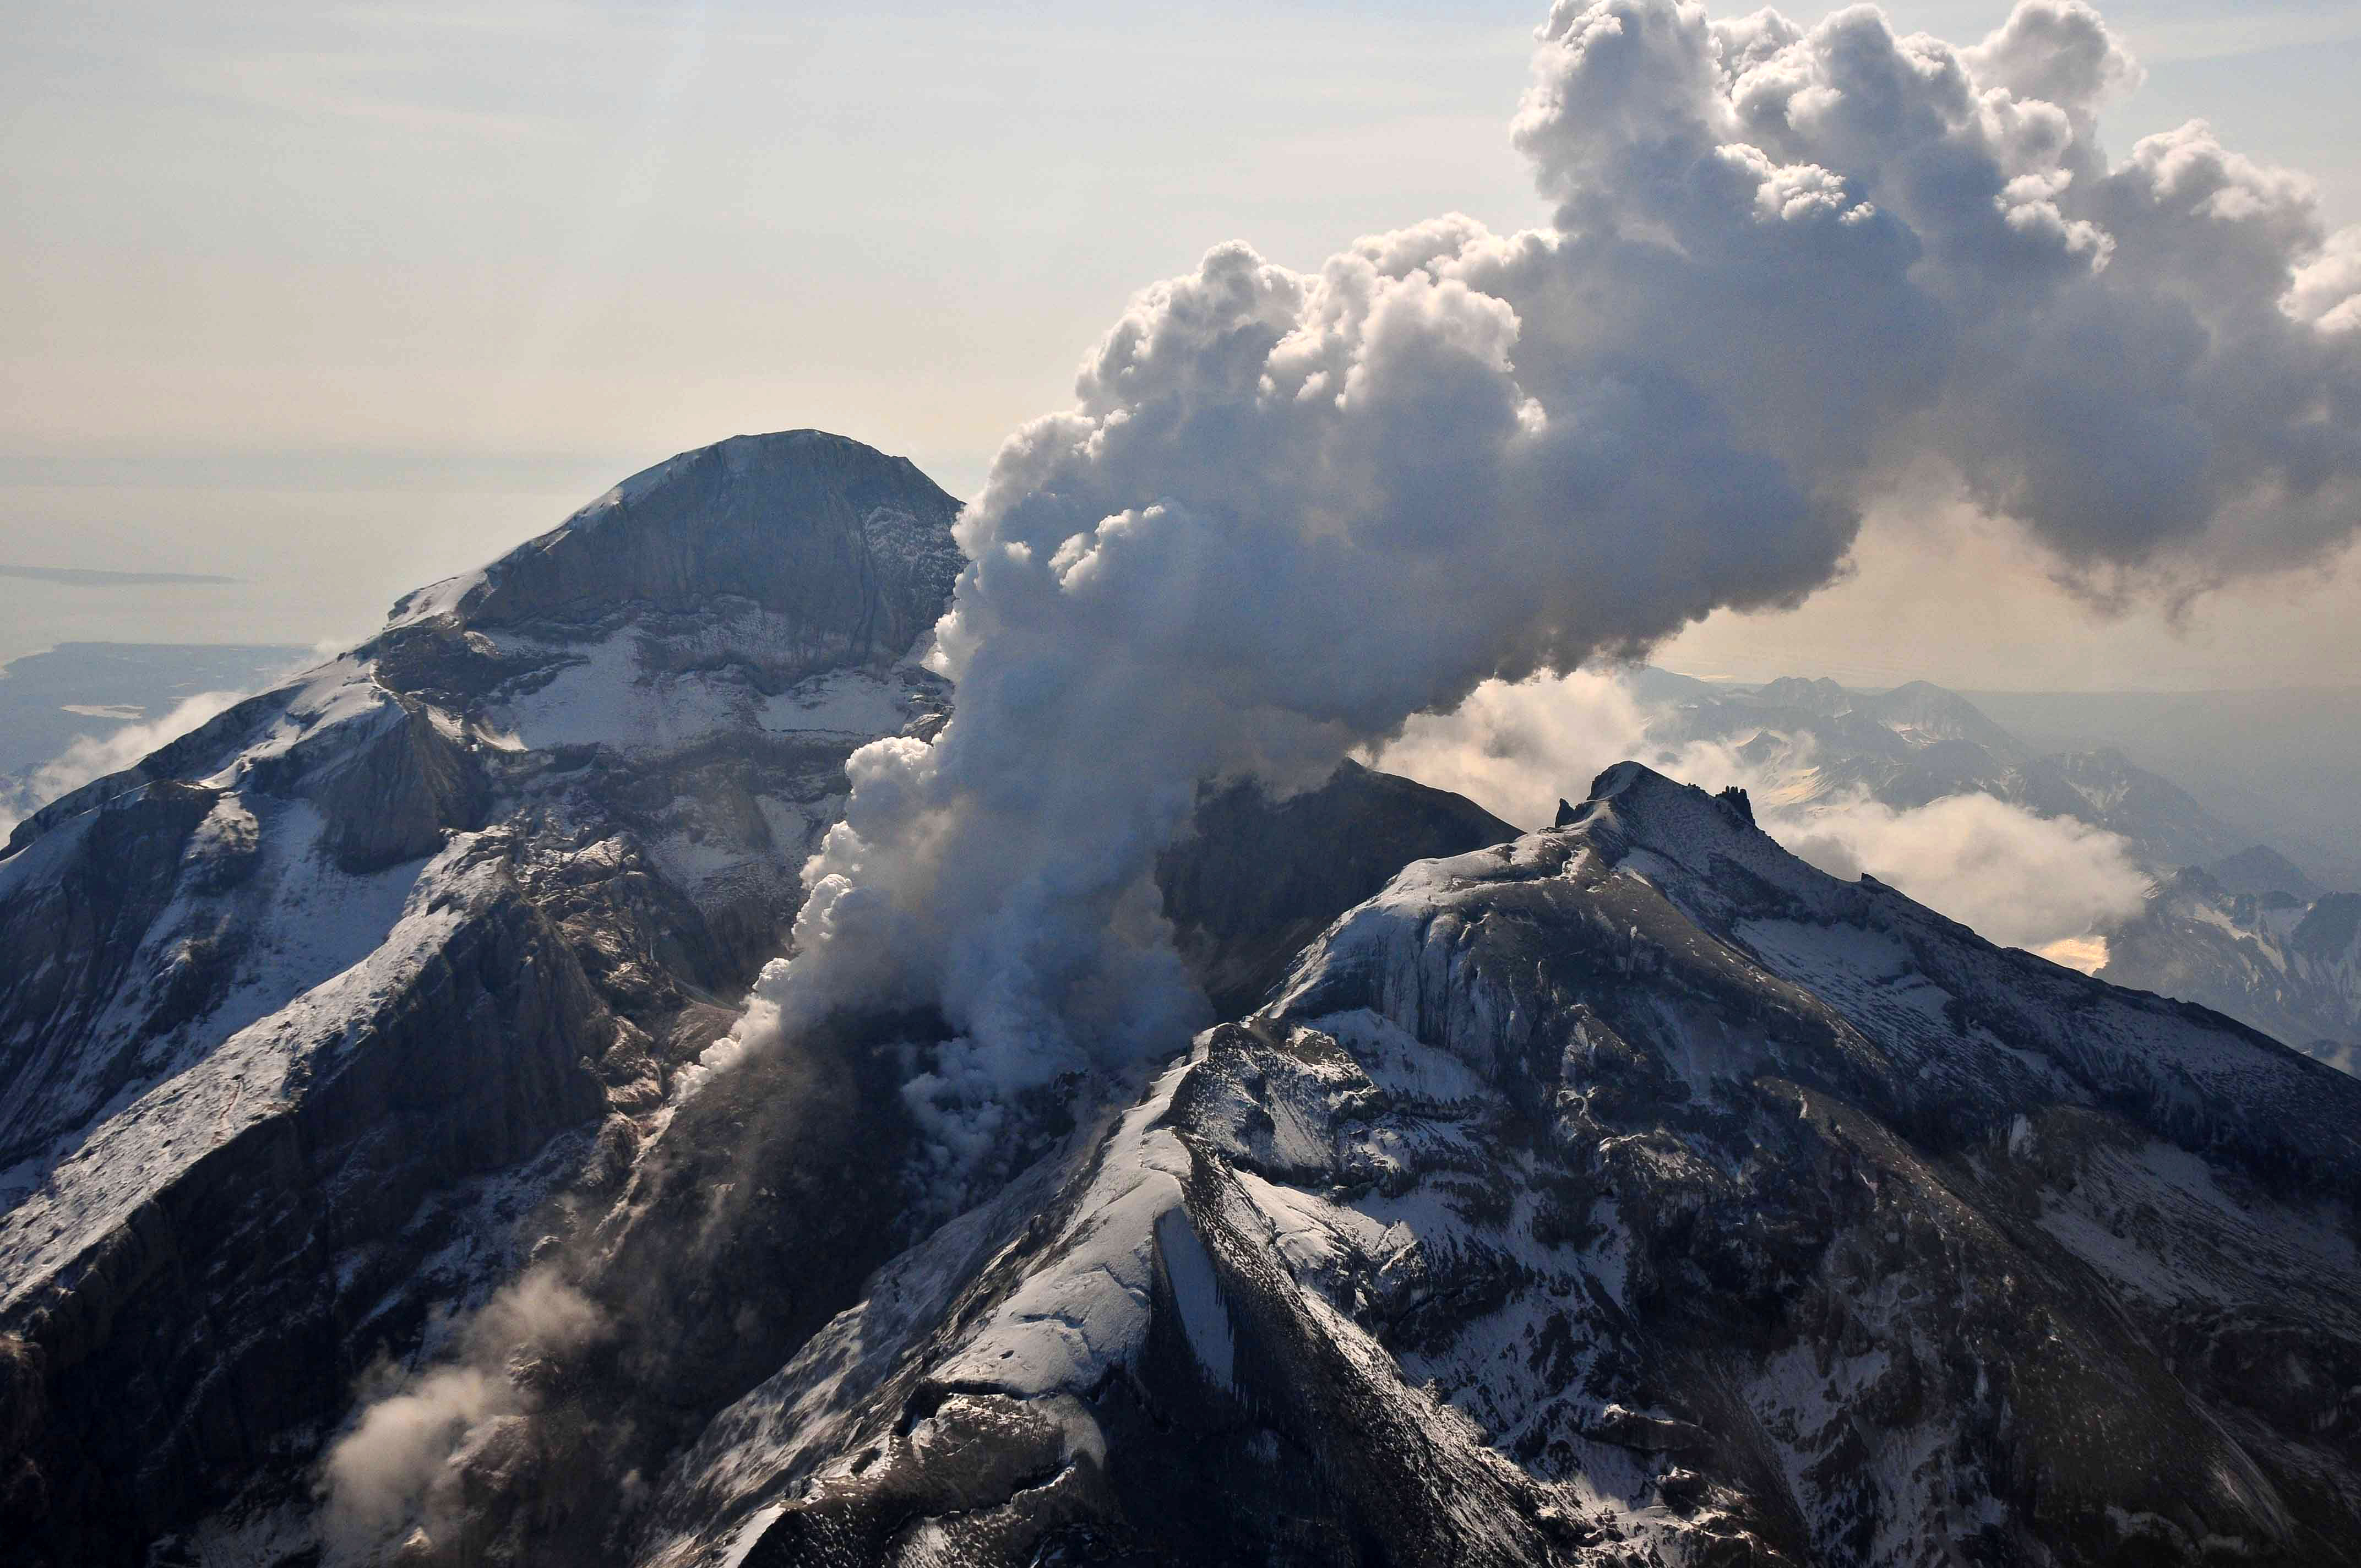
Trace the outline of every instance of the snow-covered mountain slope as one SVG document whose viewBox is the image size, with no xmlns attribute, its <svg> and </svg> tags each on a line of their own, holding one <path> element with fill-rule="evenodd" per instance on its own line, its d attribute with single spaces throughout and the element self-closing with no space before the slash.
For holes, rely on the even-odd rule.
<svg viewBox="0 0 2361 1568">
<path fill-rule="evenodd" d="M 1311 944 L 1269 1006 L 1203 1035 L 1126 1112 L 1086 1124 L 1006 1193 L 905 1254 L 666 1472 L 638 1530 L 640 1560 L 665 1566 L 781 1563 L 2319 1563 L 2361 1557 L 2361 1085 L 2208 1011 L 2110 986 L 1984 941 L 1872 882 L 1839 883 L 1787 856 L 1735 806 L 1625 763 L 1562 828 L 1408 869 Z"/>
<path fill-rule="evenodd" d="M 841 806 L 844 758 L 868 739 L 939 721 L 946 686 L 913 661 L 959 570 L 951 500 L 906 462 L 816 431 L 730 440 L 653 467 L 488 568 L 406 598 L 378 638 L 28 817 L 0 857 L 0 1334 L 15 1379 L 0 1438 L 0 1560 L 126 1561 L 231 1492 L 295 1486 L 372 1355 L 414 1352 L 432 1315 L 480 1295 L 569 1212 L 595 1212 L 662 1105 L 672 1072 L 725 1027 L 755 969 L 781 948 L 800 898 L 797 868 Z"/>
<path fill-rule="evenodd" d="M 2200 1003 L 2238 1018 L 2349 1072 L 2361 1073 L 2361 895 L 2334 893 L 2307 903 L 2286 892 L 2236 893 L 2193 868 L 2158 884 L 2140 916 L 2111 933 L 2103 979 Z"/>
</svg>

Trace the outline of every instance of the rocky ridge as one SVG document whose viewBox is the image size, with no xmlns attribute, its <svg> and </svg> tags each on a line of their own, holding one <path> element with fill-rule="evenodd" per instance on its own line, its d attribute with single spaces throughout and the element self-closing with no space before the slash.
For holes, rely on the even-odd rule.
<svg viewBox="0 0 2361 1568">
<path fill-rule="evenodd" d="M 947 688 L 914 661 L 961 564 L 949 532 L 958 505 L 905 461 L 817 431 L 726 441 L 649 469 L 494 565 L 406 598 L 379 637 L 26 819 L 0 860 L 0 1325 L 12 1375 L 0 1467 L 0 1559 L 125 1562 L 232 1494 L 308 1496 L 308 1467 L 373 1354 L 414 1354 L 441 1314 L 480 1297 L 570 1212 L 597 1212 L 663 1104 L 672 1073 L 727 1025 L 756 968 L 781 948 L 801 895 L 796 871 L 841 806 L 844 758 L 868 739 L 939 721 Z"/>
<path fill-rule="evenodd" d="M 1200 1037 L 1127 1112 L 1084 1130 L 1005 1197 L 896 1260 L 774 1376 L 720 1417 L 664 1480 L 638 1555 L 649 1564 L 1007 1563 L 2323 1563 L 2361 1551 L 2360 1084 L 2204 1009 L 2118 989 L 1983 941 L 1872 882 L 1839 883 L 1791 859 L 1730 805 L 1627 763 L 1605 774 L 1565 828 L 1408 869 L 1306 948 L 1271 1003 Z"/>
</svg>

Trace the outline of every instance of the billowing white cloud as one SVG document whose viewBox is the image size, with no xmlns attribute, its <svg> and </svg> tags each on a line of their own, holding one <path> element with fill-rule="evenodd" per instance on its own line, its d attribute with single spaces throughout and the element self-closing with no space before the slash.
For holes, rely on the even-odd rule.
<svg viewBox="0 0 2361 1568">
<path fill-rule="evenodd" d="M 1868 6 L 1805 28 L 1769 12 L 1730 22 L 1673 0 L 1560 0 L 1544 25 L 1515 135 L 1557 212 L 1548 229 L 1500 236 L 1456 215 L 1366 240 L 1302 274 L 1230 244 L 1140 295 L 1082 367 L 1075 404 L 1010 436 L 960 528 L 971 561 L 939 641 L 960 706 L 937 742 L 882 741 L 854 758 L 849 813 L 811 863 L 795 958 L 766 973 L 741 1043 L 847 1006 L 934 1006 L 960 1034 L 910 1092 L 948 1160 L 992 1148 L 1004 1100 L 1077 1068 L 1174 1046 L 1204 1011 L 1158 917 L 1149 870 L 1208 774 L 1305 780 L 1422 713 L 1450 712 L 1480 685 L 1642 649 L 1716 609 L 1791 605 L 1839 572 L 1866 505 L 1933 461 L 1972 504 L 2015 520 L 2091 593 L 2191 592 L 2231 576 L 2315 558 L 2350 537 L 2361 505 L 2361 334 L 2339 330 L 2342 279 L 2303 181 L 2229 153 L 2202 124 L 2146 140 L 2111 166 L 2094 138 L 2104 97 L 2136 71 L 2092 10 L 2071 0 L 2026 0 L 2001 31 L 1971 49 L 1894 31 Z M 1882 852 L 1930 864 L 1887 826 Z"/>
<path fill-rule="evenodd" d="M 1827 872 L 1852 880 L 1866 872 L 2002 945 L 2044 949 L 2087 938 L 2139 912 L 2149 883 L 2122 837 L 2072 819 L 2044 817 L 1987 794 L 1951 795 L 1906 810 L 1857 798 L 1811 811 L 1779 814 L 1763 825 L 1795 854 Z"/>
<path fill-rule="evenodd" d="M 1655 715 L 1623 681 L 1609 674 L 1586 670 L 1520 682 L 1486 681 L 1452 713 L 1414 715 L 1396 737 L 1367 753 L 1370 765 L 1466 795 L 1505 820 L 1529 831 L 1551 825 L 1559 800 L 1579 795 L 1598 774 L 1620 761 L 1640 760 L 1694 783 L 1737 783 L 1737 760 L 1721 751 L 1683 758 L 1665 755 L 1649 743 L 1648 729 Z"/>
<path fill-rule="evenodd" d="M 2285 302 L 2290 315 L 2326 333 L 2350 333 L 2361 328 L 2361 226 L 2341 230 L 2332 236 L 2315 258 L 2297 269 Z"/>
</svg>

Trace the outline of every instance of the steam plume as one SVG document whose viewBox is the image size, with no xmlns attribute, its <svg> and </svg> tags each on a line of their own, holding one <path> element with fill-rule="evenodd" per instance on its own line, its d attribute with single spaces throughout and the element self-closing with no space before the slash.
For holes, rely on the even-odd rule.
<svg viewBox="0 0 2361 1568">
<path fill-rule="evenodd" d="M 1894 33 L 1881 12 L 1856 6 L 1807 30 L 1769 11 L 1721 23 L 1673 0 L 1560 0 L 1540 32 L 1533 80 L 1513 129 L 1556 214 L 1547 229 L 1500 236 L 1459 215 L 1361 240 L 1310 274 L 1274 266 L 1236 243 L 1138 296 L 1081 367 L 1075 406 L 1013 434 L 960 527 L 971 562 L 939 631 L 939 666 L 959 683 L 959 711 L 937 741 L 883 740 L 855 756 L 848 815 L 810 864 L 796 957 L 766 973 L 740 1046 L 847 1006 L 938 1006 L 961 1036 L 910 1089 L 912 1105 L 954 1160 L 990 1146 L 1005 1098 L 1073 1069 L 1178 1043 L 1203 1006 L 1165 938 L 1148 873 L 1205 776 L 1250 771 L 1288 784 L 1478 686 L 1641 649 L 1713 609 L 1792 604 L 1838 571 L 1868 503 L 1932 456 L 1976 506 L 2018 521 L 2092 594 L 2192 593 L 2234 576 L 2306 563 L 2350 541 L 2361 496 L 2361 337 L 2354 236 L 2325 236 L 2305 181 L 2229 152 L 2201 122 L 2142 141 L 2111 165 L 2096 139 L 2100 106 L 2137 68 L 2079 0 L 2024 0 L 2002 29 L 1971 49 Z"/>
</svg>

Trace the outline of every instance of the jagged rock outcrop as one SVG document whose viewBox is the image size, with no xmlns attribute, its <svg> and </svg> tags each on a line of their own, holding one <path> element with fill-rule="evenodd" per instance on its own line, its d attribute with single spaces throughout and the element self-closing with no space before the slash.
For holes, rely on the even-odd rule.
<svg viewBox="0 0 2361 1568">
<path fill-rule="evenodd" d="M 233 1496 L 308 1508 L 310 1464 L 372 1356 L 414 1355 L 438 1320 L 513 1274 L 539 1238 L 598 1218 L 678 1068 L 730 1024 L 734 1000 L 783 943 L 800 897 L 796 869 L 841 807 L 844 758 L 865 740 L 939 720 L 948 688 L 912 660 L 958 573 L 953 501 L 905 461 L 817 431 L 736 439 L 660 464 L 491 566 L 409 597 L 370 642 L 34 814 L 11 836 L 0 874 L 0 1331 L 10 1373 L 0 1380 L 0 1562 L 132 1563 Z"/>
<path fill-rule="evenodd" d="M 1714 799 L 1629 764 L 1609 771 L 1568 827 L 1409 869 L 1307 948 L 1270 1005 L 1202 1036 L 1128 1112 L 1086 1127 L 1008 1193 L 897 1260 L 773 1378 L 719 1419 L 664 1482 L 639 1548 L 647 1563 L 2326 1563 L 2361 1552 L 2360 1084 L 2203 1009 L 2114 988 L 1984 941 L 1872 882 L 1841 883 L 1806 868 Z"/>
<path fill-rule="evenodd" d="M 1254 781 L 1241 781 L 1200 798 L 1189 837 L 1162 854 L 1157 872 L 1165 915 L 1174 923 L 1176 943 L 1222 1016 L 1249 1011 L 1266 999 L 1297 953 L 1340 913 L 1373 895 L 1409 861 L 1455 854 L 1516 838 L 1516 829 L 1463 797 L 1347 762 L 1321 787 L 1276 802 Z"/>
</svg>

